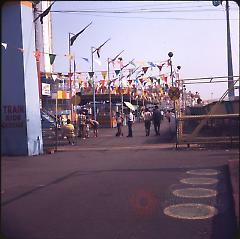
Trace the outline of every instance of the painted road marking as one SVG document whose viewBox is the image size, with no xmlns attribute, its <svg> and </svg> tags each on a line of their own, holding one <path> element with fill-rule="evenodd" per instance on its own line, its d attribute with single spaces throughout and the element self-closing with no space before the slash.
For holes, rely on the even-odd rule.
<svg viewBox="0 0 240 239">
<path fill-rule="evenodd" d="M 182 189 L 174 190 L 173 193 L 176 196 L 186 198 L 200 198 L 213 197 L 217 195 L 217 191 L 216 190 L 201 188 L 186 188 Z"/>
<path fill-rule="evenodd" d="M 187 174 L 202 175 L 210 176 L 211 175 L 216 175 L 220 173 L 220 171 L 212 169 L 198 169 L 196 170 L 191 170 L 186 172 Z"/>
<path fill-rule="evenodd" d="M 205 185 L 216 184 L 218 181 L 218 179 L 212 178 L 206 178 L 200 177 L 202 178 L 198 177 L 200 178 L 185 178 L 180 180 L 181 183 L 188 184 L 194 184 Z"/>
<path fill-rule="evenodd" d="M 207 219 L 212 217 L 216 215 L 218 211 L 216 208 L 208 205 L 195 203 L 188 203 L 184 204 L 179 204 L 170 206 L 164 209 L 164 214 L 169 216 L 172 217 L 180 219 L 189 219 L 193 220 L 200 219 Z"/>
</svg>

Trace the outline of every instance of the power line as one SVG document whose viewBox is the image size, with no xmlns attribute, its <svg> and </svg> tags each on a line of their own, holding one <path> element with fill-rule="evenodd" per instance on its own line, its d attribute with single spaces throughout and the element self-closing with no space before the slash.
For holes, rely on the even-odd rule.
<svg viewBox="0 0 240 239">
<path fill-rule="evenodd" d="M 182 17 L 184 18 L 178 17 L 179 18 L 173 17 L 168 17 L 170 18 L 162 17 L 163 18 L 159 17 L 144 17 L 138 16 L 140 17 L 136 16 L 113 16 L 101 15 L 95 14 L 81 13 L 82 15 L 101 17 L 119 18 L 123 18 L 140 19 L 147 19 L 151 20 L 151 19 L 168 20 L 191 20 L 189 21 L 196 20 L 212 20 L 214 21 L 219 20 L 223 21 L 221 20 L 227 20 L 224 18 L 220 19 L 219 17 L 219 19 L 209 18 L 186 18 Z M 232 20 L 239 20 L 237 19 L 229 19 Z M 68 14 L 67 12 L 66 14 Z"/>
</svg>

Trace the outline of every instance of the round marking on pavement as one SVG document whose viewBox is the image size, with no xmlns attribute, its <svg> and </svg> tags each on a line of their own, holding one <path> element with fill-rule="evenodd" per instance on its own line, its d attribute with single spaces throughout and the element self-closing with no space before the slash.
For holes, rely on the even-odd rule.
<svg viewBox="0 0 240 239">
<path fill-rule="evenodd" d="M 220 173 L 218 170 L 210 169 L 196 169 L 198 170 L 193 170 L 187 171 L 188 174 L 201 175 L 216 175 Z"/>
<path fill-rule="evenodd" d="M 207 219 L 212 217 L 218 213 L 217 209 L 214 207 L 208 205 L 202 204 L 190 203 L 186 203 L 188 204 L 179 204 L 170 206 L 164 209 L 164 214 L 168 215 L 168 216 L 180 219 L 189 219 L 193 220 L 200 219 Z"/>
<path fill-rule="evenodd" d="M 194 184 L 205 185 L 216 184 L 218 181 L 218 179 L 212 178 L 205 178 L 201 177 L 203 178 L 185 178 L 180 180 L 181 183 L 188 184 Z"/>
<path fill-rule="evenodd" d="M 186 198 L 200 198 L 213 197 L 217 195 L 217 191 L 216 190 L 201 188 L 183 188 L 185 189 L 180 189 L 173 191 L 173 194 L 176 196 Z"/>
</svg>

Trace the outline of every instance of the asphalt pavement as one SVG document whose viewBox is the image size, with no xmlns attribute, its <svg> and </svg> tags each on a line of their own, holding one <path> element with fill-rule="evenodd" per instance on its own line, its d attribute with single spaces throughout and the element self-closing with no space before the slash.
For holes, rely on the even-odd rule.
<svg viewBox="0 0 240 239">
<path fill-rule="evenodd" d="M 116 129 L 99 129 L 99 137 L 94 138 L 92 134 L 86 140 L 78 139 L 76 145 L 61 144 L 55 153 L 29 157 L 2 157 L 1 164 L 1 233 L 5 238 L 20 239 L 136 239 L 237 239 L 237 224 L 229 164 L 229 160 L 239 163 L 239 150 L 235 148 L 220 148 L 216 149 L 197 147 L 175 149 L 175 144 L 168 124 L 165 120 L 161 127 L 161 136 L 155 136 L 152 126 L 150 137 L 146 137 L 142 123 L 135 123 L 133 127 L 133 138 L 126 137 L 128 128 L 124 125 L 124 137 L 115 137 Z"/>
</svg>

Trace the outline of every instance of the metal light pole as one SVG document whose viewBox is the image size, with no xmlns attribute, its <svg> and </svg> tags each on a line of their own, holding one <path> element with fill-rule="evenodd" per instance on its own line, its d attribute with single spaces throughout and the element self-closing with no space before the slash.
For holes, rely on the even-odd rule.
<svg viewBox="0 0 240 239">
<path fill-rule="evenodd" d="M 71 51 L 70 36 L 72 35 L 76 35 L 70 32 L 68 34 L 68 41 L 69 53 L 68 51 L 69 55 L 69 73 L 70 89 L 70 96 L 71 112 L 71 122 L 73 118 L 73 105 L 71 104 L 72 92 L 71 72 Z"/>
<path fill-rule="evenodd" d="M 172 62 L 171 58 L 173 55 L 173 53 L 171 52 L 169 52 L 168 55 L 170 57 L 170 61 L 171 73 L 171 82 L 173 87 L 173 75 L 172 72 L 173 74 L 172 69 Z"/>
<path fill-rule="evenodd" d="M 104 46 L 110 39 L 110 38 L 107 40 L 101 45 L 97 48 L 93 47 L 91 47 L 91 51 L 92 65 L 92 69 L 91 67 L 92 72 L 93 88 L 93 99 L 94 115 L 94 120 L 96 120 L 96 107 L 95 92 L 95 82 L 93 78 L 94 71 L 93 70 L 94 66 L 93 65 L 93 56 L 94 52 L 98 51 L 97 52 L 98 54 L 100 53 L 98 53 L 102 46 Z"/>
<path fill-rule="evenodd" d="M 93 84 L 93 106 L 94 120 L 96 120 L 96 107 L 95 92 L 95 82 L 93 76 L 94 72 L 93 74 L 93 56 L 94 50 L 93 52 L 94 47 L 91 47 L 91 55 L 92 65 L 91 67 L 92 75 L 90 76 L 92 80 Z"/>
<path fill-rule="evenodd" d="M 120 56 L 124 50 L 122 51 L 111 60 L 110 59 L 110 58 L 107 59 L 108 67 L 108 75 L 109 91 L 109 107 L 110 123 L 110 128 L 112 128 L 112 107 L 111 96 L 110 81 L 110 69 L 109 65 L 110 67 L 110 62 L 112 62 L 116 60 L 118 56 Z"/>
</svg>

